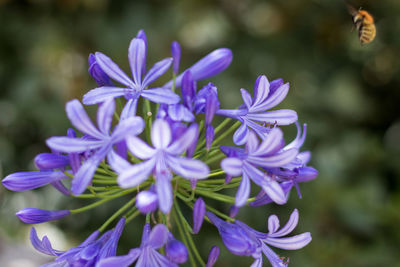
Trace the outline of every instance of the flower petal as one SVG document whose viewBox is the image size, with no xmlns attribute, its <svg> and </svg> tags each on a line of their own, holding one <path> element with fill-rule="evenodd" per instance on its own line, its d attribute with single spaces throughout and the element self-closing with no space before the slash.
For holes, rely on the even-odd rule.
<svg viewBox="0 0 400 267">
<path fill-rule="evenodd" d="M 279 183 L 265 175 L 265 179 L 262 185 L 261 186 L 267 195 L 276 203 L 282 205 L 286 203 L 287 201 L 286 195 Z"/>
<path fill-rule="evenodd" d="M 275 151 L 275 152 L 282 148 L 282 144 L 284 143 L 282 131 L 278 128 L 274 127 L 268 134 L 265 138 L 260 145 L 257 150 L 256 150 L 251 153 L 252 156 L 263 156 Z"/>
<path fill-rule="evenodd" d="M 130 44 L 128 52 L 128 57 L 133 79 L 135 84 L 138 85 L 142 83 L 141 80 L 143 73 L 142 74 L 143 69 L 143 66 L 146 62 L 146 48 L 145 43 L 142 39 L 138 38 L 133 38 Z"/>
<path fill-rule="evenodd" d="M 153 124 L 151 132 L 151 140 L 154 147 L 158 149 L 165 148 L 167 148 L 170 143 L 172 138 L 170 126 L 169 125 L 165 120 L 161 119 L 157 119 Z"/>
<path fill-rule="evenodd" d="M 175 75 L 177 74 L 179 70 L 179 66 L 181 55 L 181 48 L 179 43 L 175 41 L 174 40 L 171 44 L 171 53 L 173 60 L 173 72 Z"/>
<path fill-rule="evenodd" d="M 297 209 L 294 209 L 294 210 L 290 216 L 289 220 L 288 221 L 285 226 L 280 229 L 280 230 L 276 232 L 276 231 L 271 232 L 267 235 L 270 237 L 279 237 L 284 236 L 292 232 L 297 225 L 298 223 L 299 218 L 299 214 Z M 279 221 L 278 219 L 278 223 L 279 224 Z M 278 227 L 280 226 L 278 225 Z"/>
<path fill-rule="evenodd" d="M 308 232 L 302 234 L 291 237 L 283 238 L 271 238 L 269 237 L 263 240 L 270 245 L 281 249 L 290 250 L 295 250 L 300 249 L 312 241 L 311 234 Z"/>
<path fill-rule="evenodd" d="M 105 157 L 108 152 L 112 148 L 108 145 L 103 147 L 99 150 L 92 156 L 83 164 L 75 175 L 74 179 L 72 180 L 71 191 L 73 194 L 78 195 L 82 194 L 90 183 L 97 168 L 99 164 Z"/>
<path fill-rule="evenodd" d="M 34 227 L 32 227 L 30 233 L 30 239 L 32 244 L 35 249 L 45 254 L 52 256 L 58 256 L 64 253 L 63 251 L 54 250 L 51 245 L 50 241 L 48 240 L 47 236 L 44 236 L 42 240 L 39 239 L 37 235 L 37 233 Z"/>
<path fill-rule="evenodd" d="M 274 233 L 278 230 L 280 226 L 278 217 L 276 215 L 273 215 L 269 216 L 268 220 L 268 224 L 269 236 Z"/>
<path fill-rule="evenodd" d="M 206 210 L 206 208 L 204 200 L 200 197 L 195 201 L 193 208 L 193 234 L 197 234 L 200 230 L 203 223 Z"/>
<path fill-rule="evenodd" d="M 171 59 L 173 58 L 166 58 L 154 64 L 152 68 L 147 72 L 143 80 L 142 84 L 142 88 L 144 88 L 146 87 L 153 82 L 162 75 L 166 72 L 171 65 L 173 60 Z"/>
<path fill-rule="evenodd" d="M 252 99 L 250 94 L 245 89 L 241 89 L 241 92 L 242 98 L 248 110 L 249 109 L 250 109 L 252 103 Z"/>
<path fill-rule="evenodd" d="M 104 72 L 110 77 L 116 81 L 130 88 L 134 87 L 134 84 L 132 80 L 120 69 L 118 65 L 111 60 L 111 58 L 100 52 L 95 52 L 96 61 Z"/>
<path fill-rule="evenodd" d="M 250 192 L 250 185 L 251 187 L 250 181 L 246 174 L 244 172 L 242 178 L 242 179 L 235 197 L 235 204 L 237 207 L 241 207 L 246 204 L 247 199 L 249 198 Z"/>
<path fill-rule="evenodd" d="M 97 114 L 97 123 L 100 131 L 105 135 L 109 135 L 114 112 L 115 108 L 115 103 L 113 99 L 107 99 L 99 108 Z"/>
<path fill-rule="evenodd" d="M 165 225 L 163 224 L 157 224 L 151 231 L 148 242 L 148 246 L 149 245 L 154 249 L 158 249 L 162 247 L 167 241 L 168 235 L 168 231 Z"/>
<path fill-rule="evenodd" d="M 246 148 L 247 153 L 253 155 L 256 150 L 257 149 L 259 145 L 259 141 L 257 135 L 252 131 L 251 130 L 247 139 Z"/>
<path fill-rule="evenodd" d="M 295 158 L 298 153 L 298 150 L 293 148 L 270 156 L 262 157 L 257 157 L 250 155 L 248 156 L 247 161 L 252 163 L 253 164 L 258 166 L 268 168 L 285 166 L 284 165 L 290 162 Z"/>
<path fill-rule="evenodd" d="M 261 103 L 260 104 L 249 109 L 249 111 L 253 113 L 256 112 L 263 112 L 272 108 L 276 106 L 283 101 L 283 100 L 286 96 L 289 90 L 289 84 L 287 83 L 278 88 L 276 91 Z"/>
<path fill-rule="evenodd" d="M 246 143 L 249 133 L 249 131 L 246 124 L 244 122 L 235 132 L 233 138 L 233 142 L 237 145 L 242 145 Z"/>
<path fill-rule="evenodd" d="M 242 162 L 240 159 L 232 157 L 228 158 L 226 158 L 221 161 L 221 168 L 228 174 L 234 177 L 237 177 L 241 175 L 242 173 Z"/>
<path fill-rule="evenodd" d="M 294 110 L 284 109 L 280 109 L 282 110 L 267 111 L 269 112 L 259 113 L 251 113 L 247 114 L 247 118 L 249 119 L 258 121 L 263 123 L 267 123 L 281 125 L 288 125 L 293 123 L 297 121 L 298 119 L 297 114 Z"/>
<path fill-rule="evenodd" d="M 267 98 L 269 93 L 269 89 L 270 85 L 268 80 L 266 76 L 264 74 L 257 79 L 254 94 L 254 100 L 252 104 L 253 107 L 256 107 L 264 102 Z"/>
<path fill-rule="evenodd" d="M 30 224 L 34 224 L 41 223 L 53 220 L 57 220 L 67 216 L 70 214 L 70 210 L 56 210 L 52 211 L 40 209 L 32 208 L 26 208 L 17 212 L 16 215 L 22 222 Z"/>
<path fill-rule="evenodd" d="M 206 267 L 213 267 L 213 266 L 216 262 L 219 256 L 220 250 L 218 246 L 213 246 L 210 251 L 209 253 L 207 262 Z"/>
<path fill-rule="evenodd" d="M 113 150 L 112 150 L 108 153 L 107 158 L 108 162 L 112 169 L 116 171 L 119 174 L 131 167 L 131 164 L 126 160 L 120 156 Z"/>
<path fill-rule="evenodd" d="M 133 165 L 127 169 L 126 169 L 122 172 L 120 174 L 117 179 L 118 184 L 123 188 L 127 188 L 134 187 L 140 184 L 148 178 L 153 170 L 154 168 L 155 162 L 154 158 L 146 161 Z"/>
<path fill-rule="evenodd" d="M 74 153 L 74 152 L 78 153 L 96 149 L 100 147 L 104 144 L 103 140 L 97 141 L 99 140 L 90 140 L 78 138 L 64 137 L 52 137 L 46 140 L 46 144 L 52 149 L 61 152 L 70 153 Z"/>
<path fill-rule="evenodd" d="M 131 253 L 130 253 L 127 255 L 110 257 L 102 259 L 96 264 L 96 267 L 116 267 L 114 266 L 123 267 L 129 267 L 137 258 L 140 254 L 140 249 L 136 248 L 135 255 L 131 255 Z"/>
<path fill-rule="evenodd" d="M 190 179 L 201 179 L 206 178 L 209 174 L 209 168 L 206 164 L 199 160 L 180 157 L 167 156 L 167 160 L 168 166 L 177 174 L 185 178 Z"/>
<path fill-rule="evenodd" d="M 144 127 L 144 122 L 142 118 L 137 116 L 133 117 L 130 117 L 120 121 L 118 125 L 115 128 L 112 134 L 112 142 L 115 143 L 119 142 L 123 140 L 129 135 L 131 136 L 140 134 L 143 131 Z"/>
<path fill-rule="evenodd" d="M 169 89 L 159 88 L 152 88 L 154 89 L 149 89 L 141 91 L 141 96 L 153 102 L 158 103 L 171 104 L 175 104 L 179 102 L 180 101 L 180 97 Z"/>
<path fill-rule="evenodd" d="M 136 116 L 137 107 L 138 99 L 140 98 L 136 97 L 134 98 L 130 98 L 125 105 L 121 113 L 120 120 L 124 120 L 130 117 Z"/>
<path fill-rule="evenodd" d="M 175 141 L 166 149 L 170 154 L 177 155 L 184 153 L 184 151 L 189 148 L 196 139 L 197 141 L 198 133 L 198 128 L 197 124 L 192 124 L 179 139 Z"/>
<path fill-rule="evenodd" d="M 170 173 L 157 173 L 156 176 L 156 190 L 159 200 L 159 206 L 161 211 L 165 214 L 169 212 L 171 208 L 173 203 L 172 188 L 171 183 L 170 181 L 172 177 Z"/>
<path fill-rule="evenodd" d="M 151 147 L 146 143 L 139 138 L 134 136 L 127 136 L 126 140 L 128 148 L 132 153 L 135 156 L 143 160 L 151 158 L 156 152 L 156 150 Z"/>
<path fill-rule="evenodd" d="M 89 117 L 83 107 L 81 103 L 76 99 L 69 101 L 66 105 L 66 111 L 67 115 L 71 122 L 76 128 L 82 132 L 91 136 L 98 139 L 103 139 L 103 134 L 99 132 L 96 128 L 92 123 Z"/>
<path fill-rule="evenodd" d="M 85 105 L 91 105 L 101 103 L 109 99 L 111 99 L 126 95 L 128 95 L 132 94 L 133 90 L 129 88 L 112 87 L 108 86 L 104 86 L 102 87 L 96 88 L 91 90 L 84 95 L 82 101 Z"/>
</svg>

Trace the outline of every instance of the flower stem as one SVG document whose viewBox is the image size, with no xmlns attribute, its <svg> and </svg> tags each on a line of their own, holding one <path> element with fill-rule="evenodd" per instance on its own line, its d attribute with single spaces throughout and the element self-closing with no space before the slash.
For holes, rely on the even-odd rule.
<svg viewBox="0 0 400 267">
<path fill-rule="evenodd" d="M 214 140 L 213 144 L 215 145 L 217 144 L 227 136 L 237 129 L 242 123 L 243 122 L 238 121 L 233 125 L 226 131 L 222 133 L 219 137 Z"/>
<path fill-rule="evenodd" d="M 136 197 L 135 197 L 132 199 L 123 206 L 117 211 L 104 223 L 103 224 L 99 229 L 100 232 L 103 232 L 106 227 L 121 214 L 126 210 L 132 205 L 133 205 L 136 199 Z"/>
</svg>

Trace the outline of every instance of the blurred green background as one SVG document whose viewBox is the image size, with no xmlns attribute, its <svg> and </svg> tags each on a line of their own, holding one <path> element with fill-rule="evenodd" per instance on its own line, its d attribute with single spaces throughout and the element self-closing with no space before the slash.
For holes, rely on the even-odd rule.
<svg viewBox="0 0 400 267">
<path fill-rule="evenodd" d="M 69 99 L 78 98 L 96 85 L 87 72 L 87 58 L 90 52 L 101 51 L 115 60 L 128 73 L 127 47 L 140 28 L 145 30 L 149 41 L 148 66 L 169 55 L 170 44 L 174 39 L 180 42 L 183 50 L 181 69 L 187 67 L 212 50 L 221 47 L 231 48 L 234 55 L 233 63 L 223 74 L 211 79 L 218 88 L 222 108 L 234 108 L 241 104 L 240 87 L 252 91 L 254 82 L 258 75 L 265 74 L 269 79 L 282 78 L 292 84 L 287 99 L 278 107 L 295 109 L 298 113 L 300 121 L 308 123 L 308 134 L 305 148 L 313 152 L 312 165 L 321 172 L 316 180 L 300 186 L 304 197 L 300 201 L 294 191 L 287 206 L 271 205 L 255 209 L 243 208 L 237 217 L 261 231 L 265 231 L 268 214 L 277 213 L 283 225 L 295 206 L 300 212 L 300 222 L 296 232 L 312 231 L 313 242 L 301 251 L 276 251 L 283 256 L 290 256 L 292 266 L 399 266 L 400 232 L 400 62 L 400 0 L 365 1 L 353 0 L 354 7 L 362 7 L 374 15 L 377 27 L 377 39 L 370 44 L 361 46 L 343 1 L 322 0 L 274 1 L 244 0 L 240 1 L 220 0 L 175 1 L 47 0 L 14 1 L 0 0 L 0 141 L 1 178 L 15 171 L 34 170 L 33 159 L 37 153 L 48 151 L 44 140 L 53 135 L 64 135 L 70 124 L 64 113 L 64 105 Z M 27 192 L 13 193 L 0 186 L 0 266 L 35 266 L 49 259 L 32 250 L 28 242 L 29 227 L 19 222 L 14 215 L 17 210 L 27 207 L 54 209 L 75 208 L 85 204 L 62 196 L 51 187 Z M 89 214 L 69 217 L 57 223 L 49 223 L 38 226 L 39 235 L 48 234 L 59 250 L 78 244 L 121 204 L 116 201 Z M 209 226 L 202 231 L 200 251 L 205 258 L 211 245 L 218 244 L 222 251 L 217 266 L 247 266 L 252 259 L 230 255 L 221 242 L 215 229 Z M 121 240 L 121 253 L 139 244 L 143 219 L 138 219 L 128 225 Z M 289 138 L 294 136 L 294 126 L 285 127 Z"/>
</svg>

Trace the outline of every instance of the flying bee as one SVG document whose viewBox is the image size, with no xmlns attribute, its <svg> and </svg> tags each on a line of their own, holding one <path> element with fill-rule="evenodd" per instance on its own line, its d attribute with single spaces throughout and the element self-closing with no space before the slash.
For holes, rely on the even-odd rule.
<svg viewBox="0 0 400 267">
<path fill-rule="evenodd" d="M 349 5 L 347 5 L 350 13 L 353 17 L 353 22 L 358 32 L 359 39 L 361 43 L 361 44 L 365 44 L 369 43 L 373 41 L 376 35 L 376 29 L 372 15 L 368 12 L 364 10 L 358 9 L 360 10 L 356 10 L 353 6 Z"/>
</svg>

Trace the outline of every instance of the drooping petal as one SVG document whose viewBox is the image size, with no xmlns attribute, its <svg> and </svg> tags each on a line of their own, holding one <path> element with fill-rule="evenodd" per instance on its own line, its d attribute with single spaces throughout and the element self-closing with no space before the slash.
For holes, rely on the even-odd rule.
<svg viewBox="0 0 400 267">
<path fill-rule="evenodd" d="M 21 172 L 13 173 L 5 177 L 2 181 L 3 186 L 10 190 L 15 191 L 22 191 L 34 189 L 48 184 L 55 181 L 68 178 L 63 172 L 59 171 L 37 171 L 35 172 Z"/>
<path fill-rule="evenodd" d="M 242 162 L 241 160 L 237 158 L 232 157 L 230 158 L 226 158 L 221 161 L 221 168 L 228 174 L 234 177 L 237 177 L 241 175 L 242 173 Z"/>
<path fill-rule="evenodd" d="M 285 238 L 275 238 L 269 237 L 263 240 L 267 243 L 272 246 L 282 249 L 289 250 L 293 250 L 300 249 L 312 241 L 311 234 L 308 232 L 294 236 Z"/>
<path fill-rule="evenodd" d="M 244 122 L 235 132 L 233 136 L 233 142 L 237 145 L 242 145 L 246 143 L 249 133 L 249 131 L 246 124 Z"/>
<path fill-rule="evenodd" d="M 269 111 L 262 113 L 251 113 L 247 114 L 247 118 L 253 120 L 258 121 L 263 123 L 267 123 L 281 125 L 288 125 L 293 123 L 297 121 L 298 119 L 297 113 L 293 110 L 285 109 L 280 109 L 282 110 L 277 110 Z"/>
<path fill-rule="evenodd" d="M 240 207 L 241 207 L 246 204 L 246 202 L 249 197 L 250 193 L 250 185 L 251 187 L 250 181 L 246 174 L 244 172 L 243 174 L 242 179 L 236 194 L 235 199 L 235 206 Z"/>
<path fill-rule="evenodd" d="M 54 250 L 51 245 L 50 241 L 48 240 L 47 236 L 45 236 L 40 240 L 37 235 L 37 233 L 34 227 L 32 227 L 30 233 L 30 239 L 32 244 L 35 249 L 45 254 L 52 256 L 56 256 L 60 255 L 64 253 L 63 251 Z"/>
<path fill-rule="evenodd" d="M 142 83 L 141 81 L 143 73 L 143 65 L 145 64 L 146 58 L 146 48 L 145 44 L 143 40 L 139 38 L 133 38 L 130 44 L 128 52 L 128 57 L 133 79 L 135 84 L 138 85 Z"/>
<path fill-rule="evenodd" d="M 153 170 L 155 165 L 155 159 L 151 159 L 146 161 L 133 165 L 127 169 L 126 169 L 121 173 L 120 174 L 117 179 L 118 184 L 123 188 L 127 188 L 134 187 L 140 184 L 148 178 Z"/>
<path fill-rule="evenodd" d="M 201 179 L 206 178 L 209 174 L 209 167 L 203 162 L 199 160 L 180 157 L 167 156 L 167 160 L 168 166 L 177 174 L 185 178 L 190 179 Z"/>
<path fill-rule="evenodd" d="M 192 124 L 179 139 L 173 142 L 166 150 L 169 153 L 175 155 L 179 155 L 183 153 L 197 138 L 198 136 L 198 128 L 197 124 Z"/>
<path fill-rule="evenodd" d="M 103 138 L 103 134 L 99 132 L 96 128 L 92 123 L 89 117 L 83 107 L 81 103 L 76 99 L 69 101 L 66 105 L 66 111 L 67 115 L 71 122 L 76 128 L 82 132 L 91 136 L 98 139 L 102 139 Z"/>
<path fill-rule="evenodd" d="M 161 211 L 165 214 L 169 212 L 171 208 L 173 203 L 172 188 L 170 180 L 171 180 L 172 176 L 169 172 L 166 172 L 162 173 L 157 173 L 156 176 L 156 190 L 159 200 L 159 206 Z"/>
<path fill-rule="evenodd" d="M 156 152 L 156 150 L 151 147 L 139 138 L 134 136 L 128 136 L 126 139 L 127 145 L 132 154 L 140 159 L 145 160 L 151 158 Z"/>
<path fill-rule="evenodd" d="M 109 135 L 113 116 L 115 108 L 115 103 L 113 99 L 107 99 L 99 108 L 97 114 L 97 123 L 100 131 L 105 135 Z"/>
<path fill-rule="evenodd" d="M 106 155 L 110 149 L 111 151 L 111 146 L 107 145 L 98 150 L 93 156 L 92 156 L 83 164 L 75 175 L 74 179 L 72 181 L 71 190 L 73 194 L 78 195 L 82 194 L 90 183 L 97 168 L 99 164 L 106 156 Z"/>
<path fill-rule="evenodd" d="M 88 140 L 79 138 L 63 137 L 52 137 L 48 139 L 47 138 L 46 143 L 50 148 L 60 152 L 71 153 L 78 153 L 96 149 L 102 146 L 103 146 L 104 142 L 103 140 Z"/>
<path fill-rule="evenodd" d="M 158 149 L 165 148 L 171 143 L 172 137 L 171 130 L 169 125 L 165 120 L 161 119 L 157 119 L 153 124 L 151 132 L 151 140 L 154 147 Z"/>
<path fill-rule="evenodd" d="M 268 228 L 269 234 L 273 234 L 274 233 L 278 230 L 280 226 L 278 217 L 275 215 L 271 215 L 270 217 L 269 215 L 268 222 Z"/>
<path fill-rule="evenodd" d="M 93 78 L 99 86 L 112 86 L 113 84 L 109 77 L 107 75 L 100 67 L 97 63 L 95 57 L 95 55 L 91 53 L 88 58 L 89 66 L 88 72 Z"/>
<path fill-rule="evenodd" d="M 191 71 L 193 78 L 193 80 L 197 81 L 205 79 L 216 75 L 226 69 L 230 64 L 232 60 L 232 54 L 231 50 L 224 48 L 219 49 L 215 50 L 201 59 L 187 70 Z M 175 85 L 178 89 L 181 85 L 183 74 L 180 74 L 175 81 Z M 172 80 L 166 84 L 162 87 L 171 88 L 172 84 Z"/>
<path fill-rule="evenodd" d="M 130 117 L 136 116 L 137 106 L 138 100 L 139 98 L 137 97 L 133 97 L 135 98 L 130 98 L 125 105 L 121 113 L 120 120 L 124 120 Z"/>
<path fill-rule="evenodd" d="M 299 214 L 297 209 L 294 209 L 294 210 L 290 216 L 289 220 L 288 221 L 285 226 L 283 226 L 278 232 L 276 228 L 275 231 L 270 231 L 269 232 L 268 236 L 271 237 L 279 237 L 284 236 L 292 232 L 297 225 L 298 223 L 299 218 Z M 279 219 L 278 221 L 278 228 L 279 226 Z M 271 215 L 270 218 L 272 217 Z"/>
<path fill-rule="evenodd" d="M 142 84 L 142 88 L 144 88 L 146 87 L 157 79 L 167 71 L 171 65 L 173 60 L 172 58 L 166 58 L 154 64 L 152 68 L 147 72 L 143 80 Z"/>
<path fill-rule="evenodd" d="M 134 88 L 134 84 L 132 80 L 120 69 L 118 65 L 111 60 L 111 58 L 100 52 L 95 52 L 96 61 L 104 72 L 110 77 L 116 81 L 130 88 Z"/>
<path fill-rule="evenodd" d="M 121 96 L 128 95 L 132 94 L 133 90 L 129 88 L 112 87 L 108 86 L 104 86 L 102 87 L 96 88 L 91 90 L 84 95 L 82 101 L 85 105 L 91 105 L 101 103 L 107 100 L 116 98 Z"/>
<path fill-rule="evenodd" d="M 180 97 L 169 89 L 157 88 L 152 88 L 154 89 L 149 89 L 141 91 L 141 96 L 151 101 L 156 103 L 171 104 L 175 104 L 179 102 L 180 101 Z"/>
<path fill-rule="evenodd" d="M 26 208 L 17 212 L 16 215 L 22 222 L 30 224 L 34 224 L 41 223 L 54 220 L 57 220 L 67 216 L 70 214 L 70 210 L 58 210 L 52 211 L 40 209 L 32 208 Z"/>
<path fill-rule="evenodd" d="M 144 122 L 142 118 L 137 116 L 133 117 L 130 117 L 120 121 L 118 125 L 115 128 L 112 134 L 112 139 L 114 144 L 123 140 L 129 135 L 131 136 L 140 134 L 143 131 L 144 127 Z"/>
</svg>

